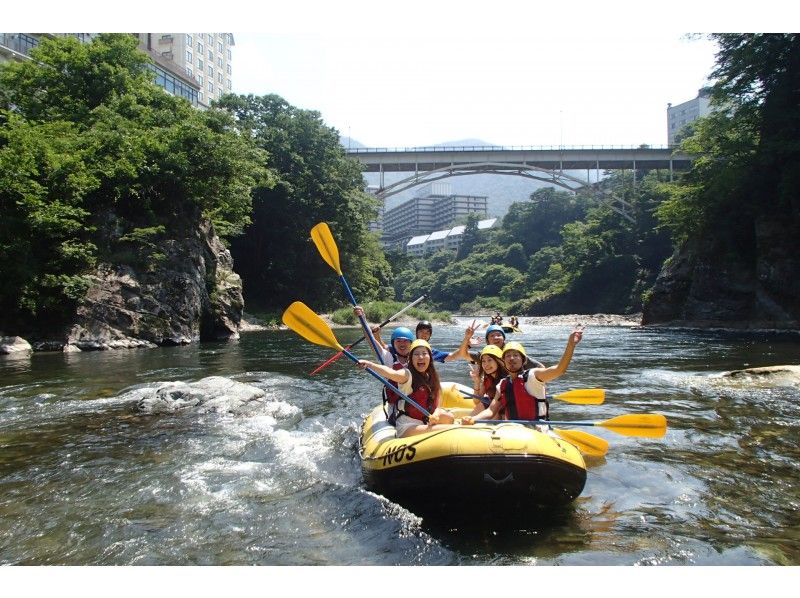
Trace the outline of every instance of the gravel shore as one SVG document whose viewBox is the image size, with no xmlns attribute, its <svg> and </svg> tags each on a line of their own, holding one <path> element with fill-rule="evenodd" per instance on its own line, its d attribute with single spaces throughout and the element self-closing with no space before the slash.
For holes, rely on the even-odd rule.
<svg viewBox="0 0 800 598">
<path fill-rule="evenodd" d="M 570 326 L 578 324 L 595 327 L 599 326 L 612 327 L 636 327 L 641 325 L 641 313 L 628 315 L 614 314 L 577 314 L 531 317 L 518 317 L 521 326 L 529 325 L 546 326 Z M 244 332 L 256 330 L 279 329 L 285 329 L 285 326 L 265 326 L 259 323 L 249 315 L 245 314 L 242 320 L 240 331 Z M 402 317 L 392 322 L 392 326 L 404 325 L 413 328 L 419 320 L 413 318 Z M 347 327 L 352 327 L 352 325 L 341 325 L 333 322 L 330 314 L 320 314 L 321 318 L 333 329 Z M 469 318 L 473 316 L 476 320 L 488 322 L 489 316 L 482 315 L 474 316 L 459 314 L 455 317 Z M 453 322 L 438 321 L 437 324 L 449 324 Z"/>
</svg>

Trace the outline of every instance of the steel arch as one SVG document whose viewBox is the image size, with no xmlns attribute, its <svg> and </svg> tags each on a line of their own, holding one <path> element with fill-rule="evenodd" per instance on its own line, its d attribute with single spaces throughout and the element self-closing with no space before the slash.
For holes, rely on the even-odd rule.
<svg viewBox="0 0 800 598">
<path fill-rule="evenodd" d="M 495 174 L 509 176 L 517 176 L 546 182 L 563 188 L 574 193 L 584 193 L 593 195 L 595 200 L 606 205 L 633 223 L 634 219 L 629 213 L 632 207 L 630 203 L 612 194 L 602 191 L 599 186 L 599 182 L 591 183 L 560 171 L 549 170 L 534 166 L 521 164 L 488 162 L 448 166 L 423 172 L 416 172 L 412 175 L 381 188 L 375 193 L 376 197 L 384 199 L 417 186 L 452 177 L 479 174 Z"/>
</svg>

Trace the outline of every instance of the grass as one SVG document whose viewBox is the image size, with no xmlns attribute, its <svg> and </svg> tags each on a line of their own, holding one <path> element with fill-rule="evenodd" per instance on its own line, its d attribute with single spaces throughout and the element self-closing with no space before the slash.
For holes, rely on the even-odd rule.
<svg viewBox="0 0 800 598">
<path fill-rule="evenodd" d="M 389 301 L 378 301 L 363 304 L 366 318 L 369 322 L 379 323 L 384 321 L 406 307 L 404 303 Z M 451 313 L 442 311 L 437 312 L 427 311 L 417 307 L 413 307 L 400 316 L 420 320 L 443 321 L 452 322 Z M 341 325 L 357 325 L 358 321 L 353 312 L 352 307 L 346 307 L 333 312 L 331 316 L 334 323 Z"/>
</svg>

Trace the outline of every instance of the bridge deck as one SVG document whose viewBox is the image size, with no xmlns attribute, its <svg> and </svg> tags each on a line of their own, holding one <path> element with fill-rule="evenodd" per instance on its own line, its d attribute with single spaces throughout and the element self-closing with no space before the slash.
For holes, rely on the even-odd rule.
<svg viewBox="0 0 800 598">
<path fill-rule="evenodd" d="M 404 148 L 393 149 L 381 148 L 360 148 L 347 150 L 348 155 L 357 159 L 364 165 L 366 172 L 402 172 L 427 171 L 454 166 L 482 163 L 488 163 L 529 166 L 550 170 L 584 170 L 591 169 L 614 170 L 638 168 L 682 169 L 690 167 L 691 157 L 672 148 L 534 148 L 514 149 L 490 146 L 486 147 L 468 147 Z"/>
</svg>

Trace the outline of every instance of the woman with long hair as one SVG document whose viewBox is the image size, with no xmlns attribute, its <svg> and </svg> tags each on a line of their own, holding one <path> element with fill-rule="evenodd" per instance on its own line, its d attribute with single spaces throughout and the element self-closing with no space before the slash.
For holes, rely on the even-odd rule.
<svg viewBox="0 0 800 598">
<path fill-rule="evenodd" d="M 484 399 L 474 399 L 474 409 L 471 415 L 476 415 L 485 409 L 494 397 L 496 393 L 496 387 L 508 374 L 502 359 L 502 350 L 494 344 L 488 344 L 480 353 L 476 368 L 470 363 L 470 376 L 473 380 L 473 386 L 474 394 Z"/>
<path fill-rule="evenodd" d="M 434 366 L 431 348 L 426 340 L 418 339 L 411 343 L 409 363 L 406 367 L 398 370 L 366 360 L 359 360 L 357 365 L 363 369 L 368 368 L 388 379 L 397 383 L 399 390 L 428 412 L 430 417 L 410 402 L 401 397 L 397 402 L 395 412 L 391 414 L 390 421 L 396 428 L 398 437 L 409 436 L 447 427 L 455 422 L 453 415 L 441 407 L 441 387 L 439 375 Z"/>
</svg>

